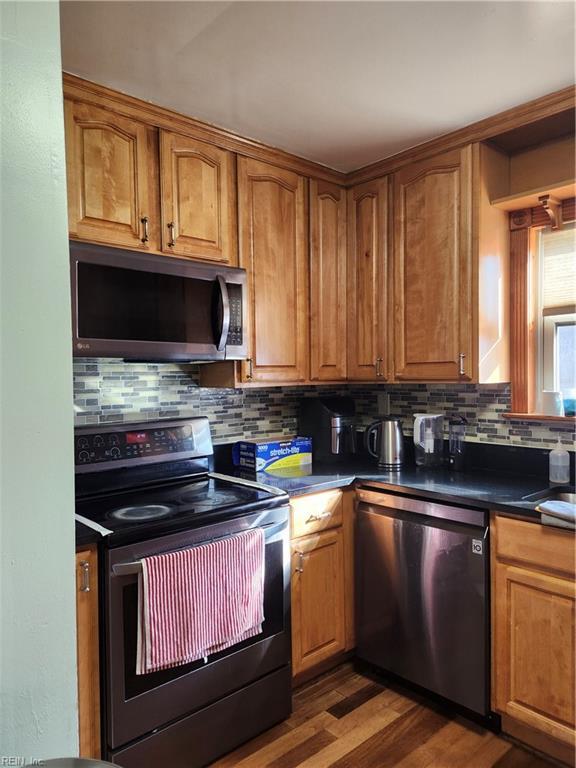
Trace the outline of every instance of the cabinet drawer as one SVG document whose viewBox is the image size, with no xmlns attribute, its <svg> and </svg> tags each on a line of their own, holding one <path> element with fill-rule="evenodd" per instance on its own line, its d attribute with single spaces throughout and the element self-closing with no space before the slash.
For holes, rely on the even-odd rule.
<svg viewBox="0 0 576 768">
<path fill-rule="evenodd" d="M 557 572 L 574 578 L 576 570 L 575 536 L 573 532 L 498 515 L 493 518 L 492 530 L 495 552 L 498 559 L 524 564 L 549 572 Z"/>
<path fill-rule="evenodd" d="M 333 490 L 307 495 L 291 500 L 291 535 L 293 539 L 323 530 L 341 526 L 343 521 L 342 497 L 344 493 L 340 490 Z"/>
</svg>

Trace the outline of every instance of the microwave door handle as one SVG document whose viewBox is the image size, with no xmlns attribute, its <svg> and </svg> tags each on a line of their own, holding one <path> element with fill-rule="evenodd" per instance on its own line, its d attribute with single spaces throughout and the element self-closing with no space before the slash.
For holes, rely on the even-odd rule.
<svg viewBox="0 0 576 768">
<path fill-rule="evenodd" d="M 230 305 L 227 285 L 225 279 L 222 275 L 217 275 L 216 279 L 219 287 L 223 310 L 221 327 L 220 332 L 220 337 L 217 343 L 217 351 L 220 352 L 224 351 L 226 346 L 230 325 Z"/>
</svg>

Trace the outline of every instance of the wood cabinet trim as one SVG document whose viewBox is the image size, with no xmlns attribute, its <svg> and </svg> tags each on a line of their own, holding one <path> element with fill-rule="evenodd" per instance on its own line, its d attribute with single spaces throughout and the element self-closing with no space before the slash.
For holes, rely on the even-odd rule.
<svg viewBox="0 0 576 768">
<path fill-rule="evenodd" d="M 396 171 L 402 167 L 463 146 L 471 143 L 485 140 L 510 130 L 574 108 L 576 104 L 576 97 L 572 86 L 560 90 L 509 109 L 457 130 L 348 173 L 341 172 L 254 140 L 243 137 L 229 130 L 205 123 L 164 107 L 158 106 L 79 77 L 70 73 L 63 72 L 64 93 L 76 100 L 99 105 L 156 127 L 177 131 L 255 159 L 262 160 L 299 173 L 349 187 L 373 180 Z"/>
<path fill-rule="evenodd" d="M 206 123 L 170 109 L 153 104 L 65 72 L 63 73 L 64 93 L 75 100 L 97 105 L 155 127 L 177 132 L 251 158 L 274 164 L 284 169 L 339 184 L 345 183 L 346 174 L 256 141 L 239 135 L 229 130 Z"/>
<path fill-rule="evenodd" d="M 352 186 L 397 171 L 407 165 L 428 159 L 438 154 L 460 148 L 468 144 L 485 140 L 552 115 L 572 109 L 576 106 L 576 97 L 573 85 L 553 93 L 517 106 L 417 146 L 413 147 L 349 173 L 346 179 L 347 186 Z"/>
</svg>

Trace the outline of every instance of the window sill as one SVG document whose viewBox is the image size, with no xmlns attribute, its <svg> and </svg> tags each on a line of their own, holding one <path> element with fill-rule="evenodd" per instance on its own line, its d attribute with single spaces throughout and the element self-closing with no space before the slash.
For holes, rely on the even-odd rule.
<svg viewBox="0 0 576 768">
<path fill-rule="evenodd" d="M 576 424 L 576 416 L 562 416 L 541 414 L 508 412 L 502 414 L 502 418 L 509 420 L 534 421 L 546 421 L 559 422 L 569 424 Z"/>
</svg>

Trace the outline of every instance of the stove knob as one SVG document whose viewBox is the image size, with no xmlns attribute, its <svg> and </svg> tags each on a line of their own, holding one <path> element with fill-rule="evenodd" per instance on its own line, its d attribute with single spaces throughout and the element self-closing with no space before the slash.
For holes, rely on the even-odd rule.
<svg viewBox="0 0 576 768">
<path fill-rule="evenodd" d="M 111 457 L 116 459 L 121 457 L 121 453 L 119 448 L 115 447 L 111 449 L 110 454 Z"/>
<path fill-rule="evenodd" d="M 94 438 L 94 446 L 97 447 L 103 447 L 104 445 L 104 440 L 102 436 L 98 435 Z"/>
<path fill-rule="evenodd" d="M 81 450 L 78 456 L 79 461 L 84 462 L 88 461 L 89 459 L 89 455 L 88 451 L 83 450 L 82 452 Z"/>
<path fill-rule="evenodd" d="M 82 437 L 78 439 L 77 443 L 77 447 L 80 449 L 84 449 L 89 447 L 89 443 L 87 438 L 83 437 Z"/>
</svg>

